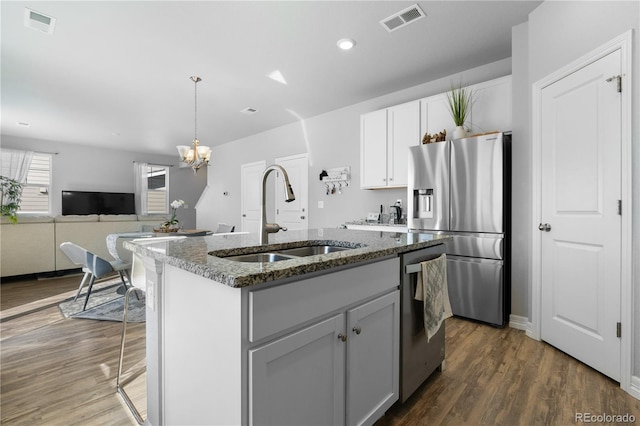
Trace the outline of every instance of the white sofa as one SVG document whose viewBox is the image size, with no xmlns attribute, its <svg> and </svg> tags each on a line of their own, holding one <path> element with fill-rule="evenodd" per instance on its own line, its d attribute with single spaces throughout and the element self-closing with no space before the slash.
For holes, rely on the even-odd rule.
<svg viewBox="0 0 640 426">
<path fill-rule="evenodd" d="M 54 217 L 21 217 L 16 225 L 3 218 L 0 227 L 0 273 L 2 277 L 63 270 L 78 268 L 62 252 L 59 247 L 62 242 L 69 241 L 77 244 L 105 259 L 111 259 L 106 244 L 106 235 L 113 233 L 149 231 L 167 219 L 163 216 L 115 215 L 63 215 Z"/>
<path fill-rule="evenodd" d="M 55 270 L 55 248 L 54 217 L 28 217 L 20 218 L 18 224 L 13 224 L 3 217 L 0 227 L 0 277 L 52 271 Z"/>
</svg>

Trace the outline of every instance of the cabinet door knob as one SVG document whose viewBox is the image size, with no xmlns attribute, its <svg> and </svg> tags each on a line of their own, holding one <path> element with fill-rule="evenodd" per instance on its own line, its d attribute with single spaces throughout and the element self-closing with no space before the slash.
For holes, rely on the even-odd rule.
<svg viewBox="0 0 640 426">
<path fill-rule="evenodd" d="M 354 326 L 352 330 L 352 331 L 356 333 L 355 334 L 359 335 L 361 332 L 362 331 L 360 326 Z"/>
<path fill-rule="evenodd" d="M 342 334 L 341 332 L 338 336 L 338 339 L 342 341 L 342 342 L 346 342 L 347 340 L 347 336 Z"/>
<path fill-rule="evenodd" d="M 305 216 L 303 215 L 299 217 L 301 218 L 299 219 L 305 219 Z"/>
</svg>

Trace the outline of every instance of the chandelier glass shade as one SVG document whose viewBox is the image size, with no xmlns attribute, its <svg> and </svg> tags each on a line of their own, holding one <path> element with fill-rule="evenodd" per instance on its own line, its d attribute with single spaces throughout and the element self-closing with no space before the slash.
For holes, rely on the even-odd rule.
<svg viewBox="0 0 640 426">
<path fill-rule="evenodd" d="M 195 113 L 194 138 L 191 146 L 185 145 L 178 145 L 177 148 L 181 161 L 189 165 L 193 170 L 195 175 L 201 166 L 208 164 L 211 156 L 211 149 L 206 146 L 201 146 L 197 136 L 197 83 L 201 81 L 201 78 L 197 76 L 193 76 L 189 78 L 195 83 L 195 95 L 194 97 L 195 101 L 194 106 Z"/>
</svg>

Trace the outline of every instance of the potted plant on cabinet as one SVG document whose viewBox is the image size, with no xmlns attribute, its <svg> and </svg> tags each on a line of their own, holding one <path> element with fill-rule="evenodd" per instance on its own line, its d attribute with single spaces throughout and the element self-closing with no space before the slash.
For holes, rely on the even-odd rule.
<svg viewBox="0 0 640 426">
<path fill-rule="evenodd" d="M 4 176 L 0 176 L 0 185 L 1 215 L 7 217 L 13 224 L 18 222 L 17 213 L 20 207 L 21 198 L 23 186 L 21 183 L 13 179 L 8 178 Z"/>
<path fill-rule="evenodd" d="M 467 137 L 466 129 L 463 127 L 471 109 L 472 103 L 473 93 L 471 89 L 464 87 L 461 84 L 456 87 L 452 85 L 451 91 L 447 93 L 447 98 L 450 112 L 456 126 L 456 128 L 453 132 L 453 138 L 456 139 Z"/>
</svg>

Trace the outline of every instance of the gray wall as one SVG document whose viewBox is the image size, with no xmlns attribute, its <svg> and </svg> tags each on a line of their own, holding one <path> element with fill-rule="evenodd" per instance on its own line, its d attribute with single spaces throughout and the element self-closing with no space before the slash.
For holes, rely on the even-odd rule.
<svg viewBox="0 0 640 426">
<path fill-rule="evenodd" d="M 528 50 L 528 82 L 524 79 L 514 77 L 514 92 L 525 90 L 529 93 L 532 84 L 627 31 L 633 29 L 633 51 L 632 138 L 632 179 L 634 199 L 632 209 L 626 214 L 632 214 L 634 271 L 633 276 L 634 302 L 634 354 L 640 354 L 640 312 L 640 218 L 640 142 L 639 85 L 640 41 L 640 2 L 589 1 L 569 2 L 545 2 L 530 14 L 528 25 L 528 45 L 525 41 L 525 35 L 521 34 L 522 28 L 515 28 L 514 33 L 514 50 L 516 40 L 519 48 Z M 523 122 L 524 119 L 531 120 L 528 112 L 526 116 L 513 114 L 518 128 L 529 128 L 529 122 Z M 634 356 L 634 375 L 640 375 L 640 357 Z M 526 203 L 526 209 L 532 210 L 530 198 L 522 197 L 522 203 Z M 537 218 L 531 218 L 529 228 L 533 233 L 536 225 Z M 524 107 L 520 102 L 513 105 L 516 110 Z M 528 181 L 523 187 L 531 188 L 531 174 Z M 531 168 L 531 161 L 521 166 Z M 526 59 L 521 58 L 521 64 Z"/>
<path fill-rule="evenodd" d="M 493 63 L 360 103 L 219 146 L 213 148 L 212 165 L 209 170 L 208 189 L 197 207 L 197 223 L 200 228 L 214 229 L 220 221 L 240 227 L 240 164 L 264 160 L 269 164 L 276 158 L 307 152 L 309 156 L 309 228 L 337 227 L 346 221 L 364 218 L 367 212 L 377 212 L 381 204 L 387 209 L 397 199 L 401 199 L 406 206 L 406 189 L 360 190 L 360 114 L 447 91 L 453 82 L 461 80 L 466 84 L 473 84 L 511 74 L 511 62 L 509 58 Z M 324 185 L 318 179 L 322 169 L 351 166 L 351 185 L 340 195 L 326 196 Z M 317 206 L 319 200 L 324 201 L 325 208 L 319 210 Z M 269 211 L 270 219 L 274 215 Z"/>
<path fill-rule="evenodd" d="M 191 168 L 181 168 L 177 167 L 177 156 L 142 153 L 91 147 L 61 142 L 6 136 L 2 135 L 2 147 L 42 152 L 59 153 L 53 157 L 52 190 L 52 212 L 53 216 L 61 214 L 61 190 L 68 190 L 119 192 L 135 192 L 135 182 L 133 161 L 141 161 L 159 164 L 176 165 L 170 169 L 170 200 L 183 199 L 190 207 L 186 209 L 180 209 L 178 215 L 185 228 L 195 228 L 195 205 L 206 185 L 207 169 L 201 169 L 195 177 Z"/>
<path fill-rule="evenodd" d="M 512 315 L 528 317 L 530 310 L 531 268 L 531 206 L 531 145 L 529 124 L 530 106 L 530 92 L 528 82 L 528 24 L 524 23 L 512 29 L 512 87 L 513 97 L 512 104 L 513 108 L 512 171 L 512 310 Z"/>
</svg>

